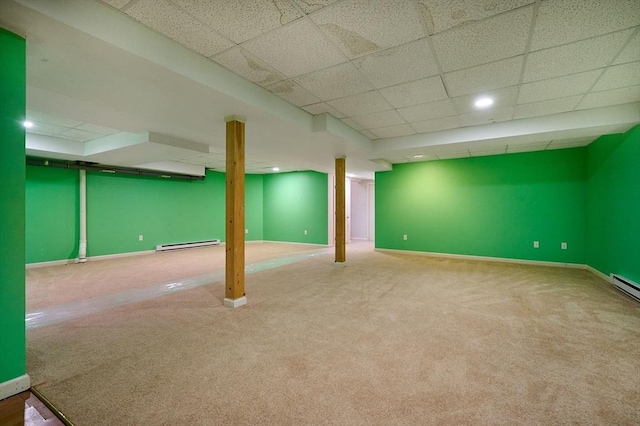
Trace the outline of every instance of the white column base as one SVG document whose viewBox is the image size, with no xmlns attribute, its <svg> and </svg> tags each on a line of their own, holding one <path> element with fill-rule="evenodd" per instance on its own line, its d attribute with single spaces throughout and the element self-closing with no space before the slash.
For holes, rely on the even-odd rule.
<svg viewBox="0 0 640 426">
<path fill-rule="evenodd" d="M 0 383 L 0 400 L 7 398 L 27 390 L 30 388 L 30 377 L 26 374 L 24 375 L 2 383 Z"/>
<path fill-rule="evenodd" d="M 346 260 L 345 262 L 334 262 L 334 266 L 339 267 L 345 267 L 347 264 Z"/>
<path fill-rule="evenodd" d="M 223 306 L 230 308 L 237 308 L 247 304 L 247 300 L 246 296 L 245 296 L 235 299 L 225 298 L 223 302 Z"/>
</svg>

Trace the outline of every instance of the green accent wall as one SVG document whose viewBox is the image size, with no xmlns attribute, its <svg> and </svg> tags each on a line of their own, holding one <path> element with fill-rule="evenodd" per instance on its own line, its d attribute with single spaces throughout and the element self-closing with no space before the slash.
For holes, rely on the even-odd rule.
<svg viewBox="0 0 640 426">
<path fill-rule="evenodd" d="M 88 256 L 96 256 L 150 250 L 154 250 L 156 245 L 217 238 L 225 241 L 225 173 L 208 171 L 205 181 L 183 181 L 87 172 L 87 216 Z M 75 170 L 36 166 L 26 166 L 26 263 L 33 263 L 72 259 L 77 258 L 79 241 L 79 171 Z M 246 175 L 246 199 L 245 203 L 247 240 L 263 240 L 263 175 Z M 139 235 L 143 235 L 143 241 L 138 240 Z"/>
<path fill-rule="evenodd" d="M 280 241 L 321 244 L 328 244 L 328 176 L 322 173 L 310 171 L 296 172 L 264 175 L 264 239 L 270 241 Z M 307 229 L 307 235 L 303 234 Z"/>
<path fill-rule="evenodd" d="M 221 240 L 225 238 L 224 220 L 225 212 L 225 174 L 208 171 L 204 181 L 188 181 L 106 174 L 99 172 L 87 172 L 87 238 L 88 242 L 87 255 L 94 256 L 150 250 L 154 250 L 156 245 L 217 238 Z M 143 235 L 143 241 L 139 241 L 139 235 Z"/>
<path fill-rule="evenodd" d="M 640 124 L 624 134 L 607 135 L 599 138 L 588 146 L 588 172 L 587 191 L 588 195 L 587 216 L 587 235 L 588 245 L 587 264 L 605 274 L 617 273 L 640 284 Z"/>
<path fill-rule="evenodd" d="M 26 166 L 26 173 L 26 263 L 35 263 L 53 260 L 74 259 L 78 257 L 79 235 L 79 170 Z"/>
<path fill-rule="evenodd" d="M 0 80 L 0 169 L 2 173 L 0 177 L 0 384 L 24 375 L 26 371 L 25 362 L 26 345 L 25 334 L 25 163 L 25 133 L 22 123 L 25 118 L 26 104 L 25 39 L 0 28 L 0 62 L 2 69 L 2 76 Z"/>
<path fill-rule="evenodd" d="M 394 165 L 393 171 L 376 173 L 376 230 L 376 248 L 392 249 L 583 264 L 586 259 L 586 220 L 584 212 L 586 201 L 586 148 L 569 149 Z M 561 242 L 567 242 L 568 250 L 561 250 Z M 533 248 L 533 241 L 539 241 L 540 248 Z"/>
<path fill-rule="evenodd" d="M 249 231 L 245 236 L 245 241 L 259 241 L 264 239 L 263 226 L 263 175 L 245 175 L 245 229 Z"/>
</svg>

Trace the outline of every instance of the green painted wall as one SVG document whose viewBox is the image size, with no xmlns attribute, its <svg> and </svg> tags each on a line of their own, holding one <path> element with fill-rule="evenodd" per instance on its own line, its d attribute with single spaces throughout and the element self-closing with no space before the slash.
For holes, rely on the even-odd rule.
<svg viewBox="0 0 640 426">
<path fill-rule="evenodd" d="M 570 149 L 395 165 L 393 171 L 376 173 L 376 247 L 381 248 L 571 263 L 586 263 L 586 221 L 584 212 L 586 200 L 586 148 Z M 560 250 L 561 242 L 568 242 L 568 250 Z M 540 241 L 540 249 L 533 248 L 533 240 Z M 409 237 L 403 241 L 404 233 Z"/>
<path fill-rule="evenodd" d="M 35 263 L 53 260 L 74 259 L 78 257 L 79 233 L 79 170 L 26 166 L 26 263 Z"/>
<path fill-rule="evenodd" d="M 588 146 L 587 217 L 587 234 L 588 246 L 587 263 L 592 267 L 607 275 L 613 272 L 640 283 L 640 125 L 623 134 L 609 135 L 601 137 Z"/>
<path fill-rule="evenodd" d="M 265 175 L 263 184 L 264 190 L 264 239 L 270 241 L 280 241 L 321 244 L 328 244 L 328 176 L 322 173 L 307 171 Z M 307 236 L 303 231 L 307 229 Z"/>
<path fill-rule="evenodd" d="M 209 171 L 204 181 L 189 182 L 106 174 L 95 172 L 87 172 L 87 200 L 88 256 L 95 256 L 149 250 L 153 250 L 157 244 L 162 244 L 216 238 L 225 241 L 224 219 L 225 213 L 225 174 Z M 77 258 L 78 253 L 79 227 L 79 172 L 75 170 L 28 166 L 26 184 L 26 263 L 33 263 Z M 263 240 L 263 175 L 246 175 L 246 216 L 247 240 Z M 143 241 L 138 241 L 138 235 L 143 235 Z"/>
<path fill-rule="evenodd" d="M 87 256 L 94 256 L 150 250 L 154 250 L 156 245 L 218 238 L 224 241 L 225 235 L 224 225 L 225 205 L 225 175 L 221 173 L 208 172 L 205 181 L 184 181 L 105 174 L 98 172 L 87 172 L 87 235 L 88 243 Z M 143 235 L 143 241 L 138 240 L 139 235 Z"/>
<path fill-rule="evenodd" d="M 249 231 L 245 236 L 246 241 L 258 241 L 264 239 L 263 226 L 263 175 L 245 175 L 245 228 Z"/>
<path fill-rule="evenodd" d="M 0 169 L 2 173 L 0 177 L 0 384 L 25 375 L 25 267 L 25 133 L 21 123 L 25 118 L 26 103 L 25 40 L 12 33 L 0 28 L 0 62 L 2 70 L 0 81 Z"/>
</svg>

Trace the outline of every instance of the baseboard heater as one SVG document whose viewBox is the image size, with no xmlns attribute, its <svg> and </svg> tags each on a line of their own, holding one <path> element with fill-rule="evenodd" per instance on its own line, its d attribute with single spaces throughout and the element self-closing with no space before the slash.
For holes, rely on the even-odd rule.
<svg viewBox="0 0 640 426">
<path fill-rule="evenodd" d="M 640 285 L 628 279 L 621 276 L 615 274 L 611 274 L 612 282 L 616 288 L 631 297 L 640 302 Z"/>
<path fill-rule="evenodd" d="M 156 252 L 176 250 L 199 247 L 204 247 L 217 245 L 221 244 L 219 239 L 213 239 L 215 240 L 198 241 L 194 242 L 176 243 L 172 244 L 156 245 Z"/>
</svg>

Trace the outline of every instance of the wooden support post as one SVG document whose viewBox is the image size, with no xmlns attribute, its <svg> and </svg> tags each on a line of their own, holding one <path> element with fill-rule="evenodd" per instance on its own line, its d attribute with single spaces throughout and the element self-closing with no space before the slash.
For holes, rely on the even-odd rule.
<svg viewBox="0 0 640 426">
<path fill-rule="evenodd" d="M 247 303 L 245 292 L 245 187 L 245 125 L 244 120 L 236 116 L 225 117 L 226 125 L 226 270 L 224 306 L 235 308 Z"/>
<path fill-rule="evenodd" d="M 335 158 L 335 176 L 336 180 L 335 191 L 335 263 L 338 265 L 342 265 L 346 263 L 346 200 L 345 193 L 346 177 L 346 162 L 345 158 Z"/>
</svg>

